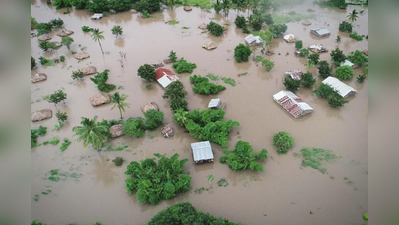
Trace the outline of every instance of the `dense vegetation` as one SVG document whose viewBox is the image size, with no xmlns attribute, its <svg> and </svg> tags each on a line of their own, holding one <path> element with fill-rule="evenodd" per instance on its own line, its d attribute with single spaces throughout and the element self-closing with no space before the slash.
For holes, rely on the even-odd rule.
<svg viewBox="0 0 399 225">
<path fill-rule="evenodd" d="M 59 19 L 53 19 L 46 23 L 40 23 L 36 24 L 34 23 L 32 24 L 32 20 L 31 22 L 31 26 L 32 25 L 34 25 L 34 27 L 32 27 L 38 31 L 38 35 L 40 35 L 48 33 L 55 29 L 60 28 L 62 27 L 64 23 L 62 19 L 58 18 Z"/>
<path fill-rule="evenodd" d="M 286 32 L 287 28 L 287 25 L 285 24 L 273 24 L 267 29 L 269 29 L 271 33 L 273 33 L 275 37 L 278 37 L 282 35 Z"/>
<path fill-rule="evenodd" d="M 268 153 L 266 149 L 261 150 L 261 152 L 257 153 L 253 153 L 253 149 L 251 145 L 247 142 L 242 141 L 238 141 L 236 144 L 234 149 L 230 151 L 228 150 L 222 150 L 225 155 L 220 158 L 220 163 L 226 163 L 229 167 L 229 168 L 235 171 L 245 170 L 249 169 L 258 171 L 259 172 L 263 172 L 264 170 L 263 166 L 256 161 L 267 159 L 267 153 Z"/>
<path fill-rule="evenodd" d="M 162 124 L 164 117 L 164 113 L 160 111 L 153 109 L 151 109 L 144 113 L 145 119 L 145 128 L 148 130 L 154 130 L 161 124 Z"/>
<path fill-rule="evenodd" d="M 336 66 L 338 66 L 347 59 L 346 55 L 343 52 L 343 51 L 338 48 L 334 49 L 336 50 L 331 51 L 330 55 L 332 59 L 332 60 Z"/>
<path fill-rule="evenodd" d="M 335 90 L 330 86 L 322 83 L 317 89 L 313 91 L 317 96 L 321 98 L 325 98 L 328 100 L 328 104 L 333 108 L 338 108 L 343 106 L 344 104 L 349 103 L 343 97 L 339 95 L 337 91 Z"/>
<path fill-rule="evenodd" d="M 190 135 L 199 140 L 200 141 L 209 141 L 220 145 L 223 147 L 227 147 L 228 141 L 228 136 L 232 128 L 232 127 L 241 125 L 237 122 L 232 120 L 224 121 L 220 121 L 225 117 L 225 113 L 222 109 L 214 110 L 210 109 L 206 110 L 199 110 L 197 109 L 190 112 L 187 112 L 180 109 L 176 112 L 174 116 L 174 120 L 178 125 L 183 126 L 189 131 Z"/>
<path fill-rule="evenodd" d="M 116 87 L 115 85 L 106 83 L 108 80 L 108 76 L 109 70 L 104 70 L 102 73 L 98 72 L 93 78 L 89 78 L 97 85 L 98 90 L 102 92 L 107 92 L 107 93 L 115 89 Z"/>
<path fill-rule="evenodd" d="M 212 34 L 216 36 L 221 36 L 223 34 L 224 30 L 222 26 L 212 21 L 207 25 L 207 30 Z"/>
<path fill-rule="evenodd" d="M 239 225 L 239 224 L 231 222 L 226 219 L 221 218 L 217 218 L 207 213 L 204 213 L 195 209 L 188 201 L 184 203 L 179 203 L 169 207 L 161 211 L 152 218 L 148 223 L 148 225 Z"/>
<path fill-rule="evenodd" d="M 148 81 L 154 81 L 156 75 L 155 70 L 152 66 L 148 64 L 143 64 L 145 65 L 140 66 L 137 72 L 137 75 L 144 79 Z"/>
<path fill-rule="evenodd" d="M 358 50 L 357 50 L 353 52 L 352 52 L 348 55 L 348 59 L 356 66 L 362 66 L 368 63 L 368 57 L 362 52 Z"/>
<path fill-rule="evenodd" d="M 207 77 L 203 77 L 198 75 L 195 75 L 190 77 L 190 83 L 194 84 L 193 91 L 194 93 L 208 95 L 212 95 L 217 94 L 221 91 L 225 90 L 227 88 L 221 85 L 217 85 L 209 82 L 209 80 Z"/>
<path fill-rule="evenodd" d="M 320 61 L 318 66 L 317 69 L 318 67 L 319 76 L 323 78 L 328 78 L 326 77 L 331 76 L 332 72 L 332 68 L 328 62 L 324 60 L 322 61 Z"/>
<path fill-rule="evenodd" d="M 346 0 L 321 0 L 318 2 L 321 6 L 332 7 L 336 7 L 341 9 L 345 9 L 346 8 L 348 4 L 347 5 Z"/>
<path fill-rule="evenodd" d="M 316 79 L 313 76 L 313 74 L 309 72 L 305 72 L 307 73 L 302 74 L 301 79 L 300 81 L 302 86 L 309 88 L 314 87 L 312 86 L 316 83 Z"/>
<path fill-rule="evenodd" d="M 284 77 L 283 83 L 287 90 L 292 91 L 290 92 L 295 92 L 299 90 L 301 83 L 301 81 L 299 80 L 294 79 L 290 77 L 286 77 L 285 79 Z"/>
<path fill-rule="evenodd" d="M 130 163 L 127 167 L 126 175 L 131 176 L 126 179 L 126 191 L 130 194 L 135 193 L 139 203 L 151 204 L 156 205 L 162 200 L 172 199 L 180 193 L 188 191 L 191 185 L 191 176 L 184 173 L 185 164 L 189 159 L 178 160 L 180 155 L 176 154 L 169 158 L 164 155 L 154 154 L 154 155 L 158 160 L 158 164 L 155 158 L 147 158 L 139 163 L 134 161 Z"/>
<path fill-rule="evenodd" d="M 60 89 L 60 90 L 54 92 L 54 94 L 51 94 L 48 99 L 47 101 L 50 103 L 54 103 L 54 105 L 55 105 L 63 101 L 64 101 L 64 103 L 67 98 L 67 94 Z"/>
<path fill-rule="evenodd" d="M 124 133 L 139 138 L 144 136 L 146 128 L 145 124 L 145 120 L 141 117 L 137 117 L 135 118 L 130 118 L 124 123 L 123 128 Z"/>
<path fill-rule="evenodd" d="M 289 148 L 293 147 L 295 144 L 295 142 L 292 136 L 288 132 L 282 131 L 275 134 L 273 134 L 273 145 L 277 147 L 278 148 L 277 153 L 280 154 L 285 154 L 287 153 Z"/>
<path fill-rule="evenodd" d="M 332 161 L 332 160 L 336 159 L 336 156 L 330 151 L 318 148 L 305 148 L 300 151 L 300 153 L 303 158 L 302 162 L 302 166 L 307 167 L 311 167 L 318 170 L 323 173 L 326 173 L 326 168 L 322 165 L 326 162 Z"/>
<path fill-rule="evenodd" d="M 342 21 L 339 25 L 339 31 L 348 33 L 352 33 L 352 31 L 353 25 L 350 23 L 346 21 Z"/>
<path fill-rule="evenodd" d="M 239 63 L 244 62 L 248 62 L 249 57 L 252 52 L 250 48 L 248 48 L 250 47 L 245 45 L 240 43 L 240 44 L 235 47 L 234 52 L 234 56 L 235 60 Z"/>
<path fill-rule="evenodd" d="M 347 80 L 353 78 L 354 74 L 354 71 L 352 67 L 347 65 L 345 66 L 341 66 L 336 69 L 336 77 L 341 80 Z"/>
<path fill-rule="evenodd" d="M 179 109 L 181 109 L 185 111 L 188 111 L 188 103 L 185 98 L 187 94 L 187 93 L 181 81 L 176 81 L 174 82 L 173 82 L 167 87 L 163 96 L 163 98 L 167 98 L 171 100 L 170 104 L 170 108 L 175 112 Z"/>
<path fill-rule="evenodd" d="M 195 63 L 191 63 L 187 61 L 183 58 L 182 58 L 174 63 L 173 64 L 173 68 L 175 69 L 178 74 L 185 73 L 192 73 L 195 68 L 197 67 Z"/>
</svg>

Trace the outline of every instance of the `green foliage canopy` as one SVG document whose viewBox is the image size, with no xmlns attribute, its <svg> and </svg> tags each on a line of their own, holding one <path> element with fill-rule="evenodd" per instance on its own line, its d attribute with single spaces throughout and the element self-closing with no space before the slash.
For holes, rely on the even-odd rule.
<svg viewBox="0 0 399 225">
<path fill-rule="evenodd" d="M 198 75 L 195 75 L 190 77 L 190 83 L 194 84 L 193 91 L 194 93 L 208 95 L 212 95 L 217 94 L 221 91 L 225 90 L 227 88 L 221 85 L 216 85 L 212 83 L 210 83 L 208 78 L 207 77 L 203 77 Z"/>
<path fill-rule="evenodd" d="M 207 25 L 207 30 L 212 34 L 216 36 L 221 36 L 223 34 L 224 30 L 222 26 L 212 21 Z"/>
<path fill-rule="evenodd" d="M 103 92 L 107 92 L 107 93 L 115 89 L 116 87 L 115 85 L 106 83 L 108 79 L 109 69 L 108 71 L 107 69 L 100 73 L 99 71 L 93 78 L 90 78 L 91 81 L 97 85 L 98 90 Z"/>
<path fill-rule="evenodd" d="M 248 48 L 250 47 L 245 45 L 240 43 L 240 44 L 235 47 L 234 52 L 234 56 L 235 60 L 239 63 L 244 62 L 248 62 L 249 57 L 252 52 L 250 48 Z"/>
<path fill-rule="evenodd" d="M 341 66 L 336 69 L 336 75 L 338 79 L 343 80 L 347 80 L 353 78 L 354 74 L 354 71 L 352 67 L 347 65 L 343 66 Z"/>
<path fill-rule="evenodd" d="M 145 119 L 145 125 L 146 129 L 151 130 L 155 130 L 162 122 L 164 118 L 164 113 L 160 111 L 153 109 L 151 109 L 144 113 Z"/>
<path fill-rule="evenodd" d="M 138 117 L 136 118 L 130 118 L 124 123 L 123 127 L 123 131 L 127 134 L 139 138 L 144 136 L 146 127 L 145 126 L 145 122 L 143 118 L 142 117 Z"/>
<path fill-rule="evenodd" d="M 145 65 L 140 66 L 137 72 L 137 75 L 146 80 L 150 81 L 154 81 L 155 79 L 155 70 L 152 66 L 148 64 L 143 64 Z"/>
<path fill-rule="evenodd" d="M 295 144 L 295 142 L 292 136 L 288 132 L 282 131 L 275 134 L 273 134 L 273 145 L 277 147 L 278 148 L 277 152 L 279 153 L 277 154 L 285 154 L 287 153 L 289 148 L 293 147 Z"/>
<path fill-rule="evenodd" d="M 173 62 L 173 67 L 176 71 L 178 74 L 185 73 L 192 73 L 195 68 L 197 67 L 195 63 L 191 63 L 187 61 L 183 58 L 180 59 L 180 60 L 174 63 Z"/>
</svg>

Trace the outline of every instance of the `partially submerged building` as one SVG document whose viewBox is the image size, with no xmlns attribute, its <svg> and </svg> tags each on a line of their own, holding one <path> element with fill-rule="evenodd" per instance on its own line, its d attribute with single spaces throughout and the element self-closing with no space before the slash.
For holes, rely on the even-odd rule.
<svg viewBox="0 0 399 225">
<path fill-rule="evenodd" d="M 217 99 L 211 99 L 211 100 L 208 105 L 208 108 L 213 109 L 224 109 L 226 105 L 226 102 L 221 98 Z"/>
<path fill-rule="evenodd" d="M 310 113 L 313 112 L 313 108 L 309 105 L 306 103 L 296 95 L 290 91 L 285 91 L 283 90 L 273 95 L 273 100 L 277 102 L 280 105 L 295 118 L 298 118 Z"/>
<path fill-rule="evenodd" d="M 330 31 L 328 29 L 324 28 L 313 28 L 315 29 L 311 29 L 310 32 L 312 34 L 318 37 L 326 37 L 330 36 Z"/>
<path fill-rule="evenodd" d="M 284 36 L 283 35 L 283 39 L 288 43 L 292 43 L 297 41 L 297 38 L 292 34 L 288 34 Z"/>
<path fill-rule="evenodd" d="M 214 157 L 213 152 L 211 145 L 209 141 L 205 141 L 201 142 L 191 143 L 191 147 L 193 156 L 193 159 L 196 164 L 199 164 L 207 162 L 212 162 L 214 161 Z"/>
<path fill-rule="evenodd" d="M 289 76 L 293 79 L 297 80 L 301 80 L 301 77 L 303 73 L 301 70 L 291 70 L 284 73 L 284 74 Z"/>
<path fill-rule="evenodd" d="M 353 68 L 355 66 L 354 63 L 353 63 L 350 61 L 346 59 L 345 61 L 340 64 L 340 66 L 349 66 Z"/>
<path fill-rule="evenodd" d="M 308 46 L 310 47 L 308 49 L 313 52 L 321 53 L 328 52 L 328 51 L 323 45 L 319 44 L 315 44 L 315 45 Z"/>
<path fill-rule="evenodd" d="M 247 45 L 251 46 L 253 45 L 257 45 L 263 43 L 263 41 L 259 36 L 255 36 L 251 34 L 249 35 L 248 36 L 244 38 Z"/>
<path fill-rule="evenodd" d="M 344 98 L 346 98 L 352 95 L 355 95 L 357 91 L 353 88 L 347 85 L 338 79 L 334 77 L 329 76 L 329 77 L 322 81 L 323 84 L 327 84 L 338 92 L 338 94 Z"/>
<path fill-rule="evenodd" d="M 156 73 L 156 77 L 155 78 L 160 85 L 164 88 L 165 88 L 170 84 L 175 81 L 179 80 L 179 78 L 171 71 L 167 69 L 163 68 L 159 68 L 154 72 Z"/>
<path fill-rule="evenodd" d="M 104 14 L 101 13 L 98 13 L 94 14 L 91 18 L 91 19 L 96 20 L 102 19 L 104 15 Z"/>
</svg>

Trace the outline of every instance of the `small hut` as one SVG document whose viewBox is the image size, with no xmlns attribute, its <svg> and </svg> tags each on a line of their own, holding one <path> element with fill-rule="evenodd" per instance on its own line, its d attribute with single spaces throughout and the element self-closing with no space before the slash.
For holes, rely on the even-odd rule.
<svg viewBox="0 0 399 225">
<path fill-rule="evenodd" d="M 216 49 L 217 48 L 216 44 L 212 42 L 208 42 L 207 44 L 202 45 L 203 48 L 209 50 Z"/>
<path fill-rule="evenodd" d="M 52 39 L 49 35 L 45 34 L 44 34 L 38 37 L 39 42 L 40 41 L 46 41 Z"/>
<path fill-rule="evenodd" d="M 174 135 L 174 132 L 170 124 L 169 124 L 165 126 L 161 129 L 161 131 L 162 135 L 166 138 L 170 137 Z"/>
<path fill-rule="evenodd" d="M 342 66 L 349 66 L 353 68 L 355 67 L 355 64 L 350 61 L 346 59 L 344 59 L 346 60 L 339 65 Z"/>
<path fill-rule="evenodd" d="M 79 52 L 77 53 L 76 53 L 73 55 L 76 59 L 81 60 L 91 57 L 90 56 L 88 53 L 84 52 Z"/>
<path fill-rule="evenodd" d="M 221 98 L 217 99 L 211 99 L 211 100 L 208 105 L 208 108 L 213 109 L 225 109 L 226 105 L 226 102 Z"/>
<path fill-rule="evenodd" d="M 117 124 L 112 126 L 111 126 L 109 130 L 109 131 L 111 134 L 112 138 L 114 138 L 119 137 L 124 135 L 123 128 L 123 124 Z"/>
<path fill-rule="evenodd" d="M 283 39 L 288 43 L 292 43 L 297 41 L 297 38 L 292 34 L 288 34 L 284 36 Z"/>
<path fill-rule="evenodd" d="M 301 70 L 291 70 L 286 72 L 285 71 L 285 75 L 287 75 L 291 77 L 293 79 L 297 80 L 301 80 L 301 77 L 303 73 Z"/>
<path fill-rule="evenodd" d="M 313 52 L 320 53 L 328 52 L 328 51 L 323 45 L 319 44 L 315 44 L 315 45 L 308 46 L 310 47 L 308 49 Z"/>
<path fill-rule="evenodd" d="M 192 8 L 189 6 L 184 6 L 183 10 L 184 8 L 184 11 L 192 11 Z"/>
<path fill-rule="evenodd" d="M 90 97 L 90 102 L 92 105 L 93 106 L 98 106 L 109 103 L 110 101 L 111 100 L 109 95 L 105 93 L 100 93 Z"/>
<path fill-rule="evenodd" d="M 145 113 L 149 110 L 153 109 L 159 111 L 159 109 L 158 105 L 154 102 L 150 102 L 146 104 L 141 107 L 142 112 Z"/>
<path fill-rule="evenodd" d="M 96 67 L 92 66 L 88 66 L 81 69 L 81 70 L 84 74 L 85 75 L 89 75 L 97 73 L 97 71 Z"/>
<path fill-rule="evenodd" d="M 31 121 L 34 122 L 43 120 L 47 119 L 52 118 L 52 110 L 50 109 L 41 109 L 43 110 L 39 110 L 32 112 L 31 113 Z"/>
<path fill-rule="evenodd" d="M 47 80 L 47 75 L 43 73 L 36 73 L 38 74 L 31 75 L 31 82 L 34 83 L 42 81 Z"/>
<path fill-rule="evenodd" d="M 330 31 L 328 29 L 324 28 L 313 28 L 315 29 L 311 29 L 310 32 L 312 34 L 318 37 L 326 37 L 330 36 Z"/>
<path fill-rule="evenodd" d="M 57 36 L 63 37 L 68 36 L 74 33 L 73 31 L 65 29 L 62 29 L 58 34 L 57 32 Z"/>
<path fill-rule="evenodd" d="M 207 30 L 207 24 L 203 23 L 199 25 L 198 28 L 202 30 Z"/>
<path fill-rule="evenodd" d="M 191 143 L 191 147 L 193 156 L 193 159 L 196 164 L 200 164 L 208 162 L 213 162 L 214 160 L 214 156 L 213 151 L 211 145 L 209 141 L 205 141 L 201 142 Z"/>
<path fill-rule="evenodd" d="M 306 20 L 301 23 L 306 26 L 310 26 L 312 23 L 308 20 Z"/>
</svg>

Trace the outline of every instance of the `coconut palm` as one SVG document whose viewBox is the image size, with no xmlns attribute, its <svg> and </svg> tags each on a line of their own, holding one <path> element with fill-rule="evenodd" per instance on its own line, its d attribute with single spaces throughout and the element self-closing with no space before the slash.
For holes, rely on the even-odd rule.
<svg viewBox="0 0 399 225">
<path fill-rule="evenodd" d="M 114 106 L 110 109 L 113 110 L 116 106 L 119 110 L 120 111 L 120 115 L 121 119 L 123 119 L 122 114 L 122 110 L 124 113 L 126 107 L 130 108 L 130 104 L 125 102 L 125 101 L 127 98 L 129 96 L 124 94 L 120 95 L 119 92 L 115 92 L 111 97 L 111 103 L 114 103 Z"/>
<path fill-rule="evenodd" d="M 101 31 L 98 29 L 93 29 L 92 34 L 91 36 L 93 40 L 99 43 L 102 53 L 103 54 L 104 54 L 100 40 L 104 40 L 105 39 L 103 35 L 103 31 Z"/>
<path fill-rule="evenodd" d="M 83 117 L 82 116 L 81 126 L 77 126 L 73 128 L 73 132 L 77 135 L 79 136 L 78 141 L 84 140 L 83 141 L 83 146 L 86 147 L 90 144 L 96 149 L 100 148 L 107 139 L 107 137 L 106 133 L 109 132 L 108 127 L 104 125 L 101 125 L 96 122 L 97 118 L 97 116 L 96 116 L 91 120 L 87 118 Z"/>
<path fill-rule="evenodd" d="M 359 14 L 355 8 L 350 14 L 349 12 L 348 19 L 349 20 L 352 22 L 356 21 L 358 17 L 358 13 Z"/>
</svg>

